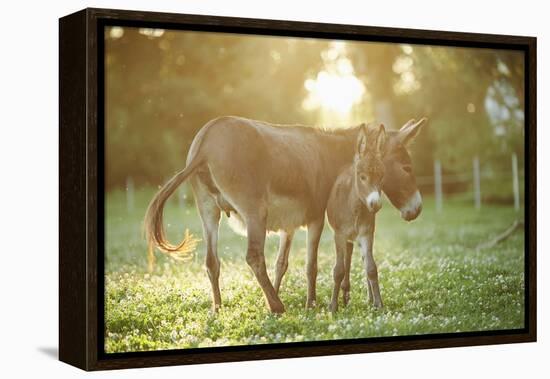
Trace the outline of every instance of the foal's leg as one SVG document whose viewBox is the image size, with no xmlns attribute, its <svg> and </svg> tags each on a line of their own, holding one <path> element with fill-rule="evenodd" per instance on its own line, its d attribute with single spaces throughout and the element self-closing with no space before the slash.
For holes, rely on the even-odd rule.
<svg viewBox="0 0 550 379">
<path fill-rule="evenodd" d="M 217 205 L 214 198 L 207 192 L 206 187 L 197 179 L 192 180 L 192 186 L 197 206 L 202 222 L 204 239 L 206 240 L 207 249 L 206 254 L 206 268 L 211 283 L 213 302 L 212 307 L 213 311 L 217 311 L 221 305 L 221 297 L 219 284 L 220 264 L 217 252 L 218 233 L 220 217 L 220 210 Z"/>
<path fill-rule="evenodd" d="M 294 231 L 290 232 L 282 231 L 280 233 L 280 240 L 279 249 L 276 266 L 276 275 L 274 285 L 275 290 L 278 295 L 280 287 L 282 279 L 286 272 L 288 267 L 288 258 L 291 245 L 294 233 Z"/>
<path fill-rule="evenodd" d="M 266 234 L 266 212 L 258 214 L 247 215 L 246 219 L 248 239 L 248 247 L 246 261 L 253 271 L 263 291 L 270 310 L 274 313 L 284 313 L 284 306 L 278 296 L 268 276 L 266 268 L 264 249 Z"/>
<path fill-rule="evenodd" d="M 347 242 L 345 237 L 335 232 L 335 238 L 334 236 L 336 251 L 336 262 L 333 268 L 333 274 L 334 284 L 331 301 L 330 308 L 331 312 L 336 312 L 338 309 L 338 297 L 341 285 L 344 278 L 345 272 L 345 263 L 344 263 L 346 252 L 347 246 Z"/>
<path fill-rule="evenodd" d="M 374 303 L 374 307 L 381 308 L 383 305 L 379 288 L 377 267 L 373 255 L 374 229 L 374 220 L 373 218 L 372 225 L 365 237 L 360 238 L 361 249 L 365 266 L 365 271 L 367 276 L 369 292 L 369 301 Z"/>
<path fill-rule="evenodd" d="M 370 281 L 367 278 L 367 289 L 368 293 L 369 303 L 370 304 L 374 303 L 373 287 Z"/>
<path fill-rule="evenodd" d="M 311 308 L 315 306 L 316 296 L 317 259 L 318 249 L 320 239 L 324 225 L 324 214 L 323 217 L 307 225 L 307 235 L 308 239 L 307 244 L 307 265 L 306 269 L 308 282 L 308 289 L 306 307 Z"/>
<path fill-rule="evenodd" d="M 352 257 L 353 251 L 353 247 L 354 247 L 352 242 L 346 242 L 346 252 L 344 261 L 345 271 L 344 276 L 341 287 L 343 294 L 343 303 L 345 307 L 348 304 L 350 299 L 350 274 Z"/>
</svg>

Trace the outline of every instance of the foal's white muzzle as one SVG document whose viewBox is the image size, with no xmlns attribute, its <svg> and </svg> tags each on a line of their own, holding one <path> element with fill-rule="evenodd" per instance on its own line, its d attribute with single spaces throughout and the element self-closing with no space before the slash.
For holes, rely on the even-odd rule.
<svg viewBox="0 0 550 379">
<path fill-rule="evenodd" d="M 418 190 L 414 194 L 400 210 L 401 212 L 401 216 L 404 220 L 409 221 L 416 219 L 421 212 L 422 208 L 422 198 Z"/>
<path fill-rule="evenodd" d="M 382 204 L 380 193 L 379 191 L 372 191 L 366 198 L 366 203 L 367 207 L 370 212 L 375 213 L 381 208 Z"/>
</svg>

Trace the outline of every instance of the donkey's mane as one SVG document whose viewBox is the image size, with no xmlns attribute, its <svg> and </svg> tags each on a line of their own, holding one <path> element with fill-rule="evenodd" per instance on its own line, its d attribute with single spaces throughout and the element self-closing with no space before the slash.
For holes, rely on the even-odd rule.
<svg viewBox="0 0 550 379">
<path fill-rule="evenodd" d="M 287 129 L 291 128 L 294 129 L 298 129 L 309 132 L 322 135 L 346 135 L 352 132 L 356 132 L 362 124 L 346 127 L 339 127 L 319 126 L 299 124 L 283 124 L 273 123 L 265 121 L 259 121 L 262 123 L 274 127 L 282 129 Z"/>
<path fill-rule="evenodd" d="M 322 135 L 330 135 L 343 136 L 353 134 L 363 125 L 367 125 L 371 123 L 363 123 L 355 125 L 342 127 L 318 126 L 313 125 L 295 124 L 280 124 L 263 121 L 260 121 L 264 124 L 283 129 L 286 128 L 293 128 L 311 132 Z M 395 135 L 399 132 L 399 130 L 387 129 L 386 134 L 393 137 Z"/>
<path fill-rule="evenodd" d="M 361 126 L 371 124 L 366 122 L 355 125 L 344 127 L 319 126 L 299 124 L 285 124 L 277 123 L 261 120 L 253 120 L 238 116 L 231 116 L 233 117 L 263 124 L 272 127 L 280 129 L 297 129 L 301 131 L 311 133 L 321 137 L 343 137 L 347 140 L 351 138 L 355 138 L 358 130 Z M 388 137 L 392 137 L 397 134 L 398 130 L 387 130 L 386 133 Z"/>
<path fill-rule="evenodd" d="M 356 125 L 347 127 L 338 127 L 316 126 L 296 124 L 269 124 L 278 128 L 294 128 L 313 133 L 319 136 L 334 136 L 351 138 L 355 138 L 358 130 L 363 124 Z M 398 134 L 399 130 L 386 130 L 387 137 L 392 138 Z"/>
</svg>

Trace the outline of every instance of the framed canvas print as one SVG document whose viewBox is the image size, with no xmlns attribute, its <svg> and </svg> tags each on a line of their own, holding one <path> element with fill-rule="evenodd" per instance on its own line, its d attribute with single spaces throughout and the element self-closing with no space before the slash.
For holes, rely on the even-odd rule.
<svg viewBox="0 0 550 379">
<path fill-rule="evenodd" d="M 536 341 L 536 38 L 524 37 L 97 9 L 86 9 L 60 19 L 60 260 L 59 359 L 88 371 L 92 370 Z"/>
</svg>

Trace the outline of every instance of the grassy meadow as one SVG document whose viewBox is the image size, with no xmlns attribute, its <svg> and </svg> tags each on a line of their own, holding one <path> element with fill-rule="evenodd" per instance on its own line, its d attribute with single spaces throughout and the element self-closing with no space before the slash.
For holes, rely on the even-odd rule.
<svg viewBox="0 0 550 379">
<path fill-rule="evenodd" d="M 205 245 L 201 241 L 192 261 L 180 263 L 158 253 L 154 272 L 148 273 L 145 243 L 141 235 L 141 223 L 146 207 L 154 192 L 153 188 L 135 191 L 133 210 L 128 210 L 126 195 L 122 190 L 106 193 L 105 300 L 105 349 L 107 353 L 117 352 L 357 338 L 521 328 L 524 321 L 524 237 L 519 231 L 494 248 L 478 251 L 472 248 L 506 229 L 520 215 L 511 207 L 485 205 L 477 212 L 469 198 L 445 199 L 443 213 L 436 213 L 430 199 L 425 200 L 423 212 L 415 222 L 406 223 L 386 199 L 378 215 L 374 252 L 379 271 L 380 285 L 384 308 L 378 311 L 368 303 L 360 252 L 355 248 L 352 267 L 350 304 L 333 316 L 328 310 L 332 285 L 332 268 L 335 257 L 332 233 L 329 226 L 325 226 L 319 250 L 316 309 L 305 310 L 306 288 L 305 263 L 306 233 L 302 230 L 296 234 L 290 255 L 288 271 L 283 281 L 280 294 L 287 312 L 279 316 L 269 314 L 260 288 L 245 262 L 246 240 L 229 229 L 224 215 L 221 225 L 218 251 L 221 261 L 222 308 L 218 314 L 211 314 L 211 289 L 204 265 Z M 202 230 L 198 214 L 192 202 L 177 202 L 175 195 L 165 210 L 165 227 L 172 243 L 180 240 L 186 228 L 202 239 Z M 273 281 L 278 237 L 268 236 L 265 250 L 270 276 Z"/>
</svg>

